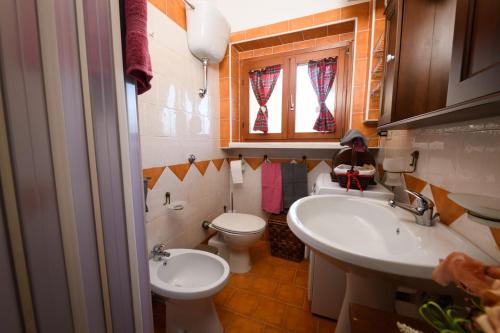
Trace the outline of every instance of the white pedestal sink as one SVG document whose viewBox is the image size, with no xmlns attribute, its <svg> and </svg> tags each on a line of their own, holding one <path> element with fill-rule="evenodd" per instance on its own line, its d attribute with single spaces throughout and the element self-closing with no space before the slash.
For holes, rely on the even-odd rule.
<svg viewBox="0 0 500 333">
<path fill-rule="evenodd" d="M 288 213 L 288 224 L 296 236 L 316 251 L 327 257 L 346 272 L 346 290 L 336 332 L 350 332 L 349 307 L 351 302 L 389 311 L 394 309 L 394 293 L 397 286 L 406 285 L 421 287 L 422 285 L 433 286 L 431 279 L 432 271 L 439 261 L 453 251 L 461 251 L 487 264 L 499 264 L 464 238 L 440 223 L 432 227 L 418 226 L 412 214 L 399 208 L 392 208 L 384 201 L 338 195 L 318 195 L 300 199 L 293 204 Z"/>
</svg>

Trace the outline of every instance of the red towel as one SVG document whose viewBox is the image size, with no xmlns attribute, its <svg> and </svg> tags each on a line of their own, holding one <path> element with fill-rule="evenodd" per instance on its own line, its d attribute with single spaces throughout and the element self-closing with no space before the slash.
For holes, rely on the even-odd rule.
<svg viewBox="0 0 500 333">
<path fill-rule="evenodd" d="M 270 213 L 279 214 L 283 209 L 282 179 L 281 166 L 279 163 L 263 163 L 261 168 L 262 174 L 261 178 L 262 184 L 262 198 L 261 205 L 263 210 Z"/>
<path fill-rule="evenodd" d="M 133 78 L 136 82 L 138 94 L 142 94 L 151 88 L 150 82 L 153 77 L 149 52 L 148 48 L 147 29 L 147 0 L 125 0 L 125 28 L 126 32 L 125 41 L 125 47 L 126 59 L 125 70 L 126 74 Z"/>
</svg>

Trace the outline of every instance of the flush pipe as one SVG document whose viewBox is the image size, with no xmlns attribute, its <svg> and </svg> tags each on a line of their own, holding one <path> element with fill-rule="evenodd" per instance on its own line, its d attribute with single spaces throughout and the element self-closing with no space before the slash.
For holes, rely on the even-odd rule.
<svg viewBox="0 0 500 333">
<path fill-rule="evenodd" d="M 199 94 L 200 98 L 204 98 L 207 92 L 207 78 L 208 64 L 208 60 L 207 58 L 203 58 L 201 59 L 203 66 L 203 88 L 200 88 L 199 90 Z"/>
</svg>

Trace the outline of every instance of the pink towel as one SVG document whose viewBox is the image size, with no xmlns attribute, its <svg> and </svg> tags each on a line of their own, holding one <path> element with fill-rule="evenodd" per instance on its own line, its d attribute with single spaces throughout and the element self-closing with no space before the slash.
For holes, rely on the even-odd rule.
<svg viewBox="0 0 500 333">
<path fill-rule="evenodd" d="M 133 78 L 137 85 L 137 90 L 138 94 L 142 94 L 151 88 L 150 82 L 153 76 L 152 71 L 150 57 L 148 49 L 147 28 L 147 0 L 125 0 L 125 28 L 126 32 L 125 41 L 125 70 L 126 74 Z"/>
<path fill-rule="evenodd" d="M 262 209 L 267 212 L 277 214 L 281 213 L 283 209 L 282 182 L 281 165 L 278 163 L 262 163 Z"/>
</svg>

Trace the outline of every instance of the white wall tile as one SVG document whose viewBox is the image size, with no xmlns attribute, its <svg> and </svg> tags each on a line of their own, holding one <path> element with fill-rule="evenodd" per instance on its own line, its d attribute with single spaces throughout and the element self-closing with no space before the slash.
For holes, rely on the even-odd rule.
<svg viewBox="0 0 500 333">
<path fill-rule="evenodd" d="M 186 32 L 148 2 L 148 31 L 150 52 L 153 70 L 152 89 L 138 98 L 139 115 L 143 168 L 162 166 L 185 163 L 189 154 L 194 154 L 198 160 L 207 160 L 224 157 L 226 153 L 218 148 L 219 126 L 219 105 L 218 64 L 210 64 L 208 73 L 209 83 L 207 96 L 202 99 L 198 96 L 198 90 L 202 85 L 203 74 L 201 63 L 191 55 L 188 48 Z M 229 189 L 227 166 L 218 171 L 211 163 L 203 177 L 194 165 L 189 170 L 183 182 L 167 167 L 152 190 L 148 192 L 147 202 L 149 210 L 146 214 L 148 243 L 149 250 L 155 243 L 166 242 L 169 247 L 192 247 L 203 241 L 207 234 L 201 227 L 201 222 L 206 219 L 210 220 L 223 212 L 224 205 L 228 205 Z M 171 211 L 164 205 L 166 192 L 170 192 L 172 201 L 187 201 L 183 211 Z"/>
<path fill-rule="evenodd" d="M 419 150 L 420 156 L 415 176 L 427 182 L 445 189 L 451 192 L 460 192 L 482 194 L 500 197 L 500 117 L 492 118 L 412 130 L 390 131 L 388 137 L 382 139 L 379 155 L 379 163 L 384 157 L 407 156 L 414 150 Z M 493 257 L 499 259 L 499 252 L 489 229 L 472 222 L 464 215 L 452 224 L 452 228 L 464 236 Z M 424 190 L 425 195 L 432 197 L 429 185 Z"/>
</svg>

